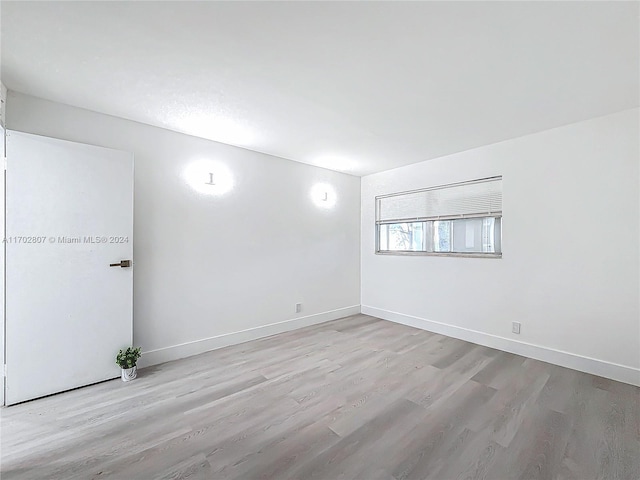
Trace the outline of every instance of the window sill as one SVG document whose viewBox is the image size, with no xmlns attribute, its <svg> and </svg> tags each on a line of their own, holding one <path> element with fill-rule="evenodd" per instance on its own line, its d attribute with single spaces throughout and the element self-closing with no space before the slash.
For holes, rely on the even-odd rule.
<svg viewBox="0 0 640 480">
<path fill-rule="evenodd" d="M 483 258 L 499 259 L 502 258 L 502 253 L 455 253 L 449 252 L 445 253 L 435 252 L 401 251 L 376 251 L 375 255 L 392 256 L 424 256 L 447 257 Z"/>
</svg>

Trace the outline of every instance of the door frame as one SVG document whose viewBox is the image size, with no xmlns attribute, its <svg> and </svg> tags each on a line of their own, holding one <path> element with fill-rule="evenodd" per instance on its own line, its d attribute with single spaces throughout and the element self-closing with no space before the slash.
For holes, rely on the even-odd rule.
<svg viewBox="0 0 640 480">
<path fill-rule="evenodd" d="M 6 389 L 6 301 L 6 240 L 6 164 L 6 129 L 3 120 L 0 124 L 2 136 L 2 178 L 0 182 L 0 196 L 2 204 L 2 218 L 0 223 L 2 242 L 2 246 L 0 250 L 0 255 L 2 258 L 2 264 L 0 296 L 2 297 L 2 328 L 0 333 L 1 349 L 2 383 L 0 390 L 0 406 L 5 407 Z"/>
</svg>

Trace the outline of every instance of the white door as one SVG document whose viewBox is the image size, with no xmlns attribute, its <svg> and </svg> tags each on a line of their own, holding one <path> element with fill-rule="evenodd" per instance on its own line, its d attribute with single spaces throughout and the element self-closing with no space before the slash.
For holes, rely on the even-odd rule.
<svg viewBox="0 0 640 480">
<path fill-rule="evenodd" d="M 110 266 L 133 258 L 133 155 L 126 152 L 17 132 L 8 130 L 7 135 L 6 209 L 6 401 L 8 405 L 116 377 L 120 374 L 114 359 L 119 348 L 132 345 L 132 309 L 133 267 Z"/>
</svg>

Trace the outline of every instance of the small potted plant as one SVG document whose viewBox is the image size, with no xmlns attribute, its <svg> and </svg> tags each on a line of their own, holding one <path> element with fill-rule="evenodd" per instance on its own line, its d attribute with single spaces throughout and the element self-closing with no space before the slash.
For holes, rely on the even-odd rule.
<svg viewBox="0 0 640 480">
<path fill-rule="evenodd" d="M 127 382 L 136 378 L 137 374 L 137 361 L 141 354 L 141 347 L 133 348 L 134 347 L 129 347 L 124 350 L 120 349 L 116 357 L 116 362 L 121 368 L 121 377 L 123 381 Z"/>
</svg>

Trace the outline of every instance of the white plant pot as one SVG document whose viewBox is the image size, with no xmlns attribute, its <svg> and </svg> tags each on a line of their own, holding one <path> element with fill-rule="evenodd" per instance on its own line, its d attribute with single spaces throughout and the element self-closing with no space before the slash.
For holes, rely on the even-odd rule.
<svg viewBox="0 0 640 480">
<path fill-rule="evenodd" d="M 126 369 L 121 369 L 121 377 L 124 382 L 126 382 L 134 380 L 137 376 L 137 366 L 134 366 L 134 367 Z"/>
</svg>

